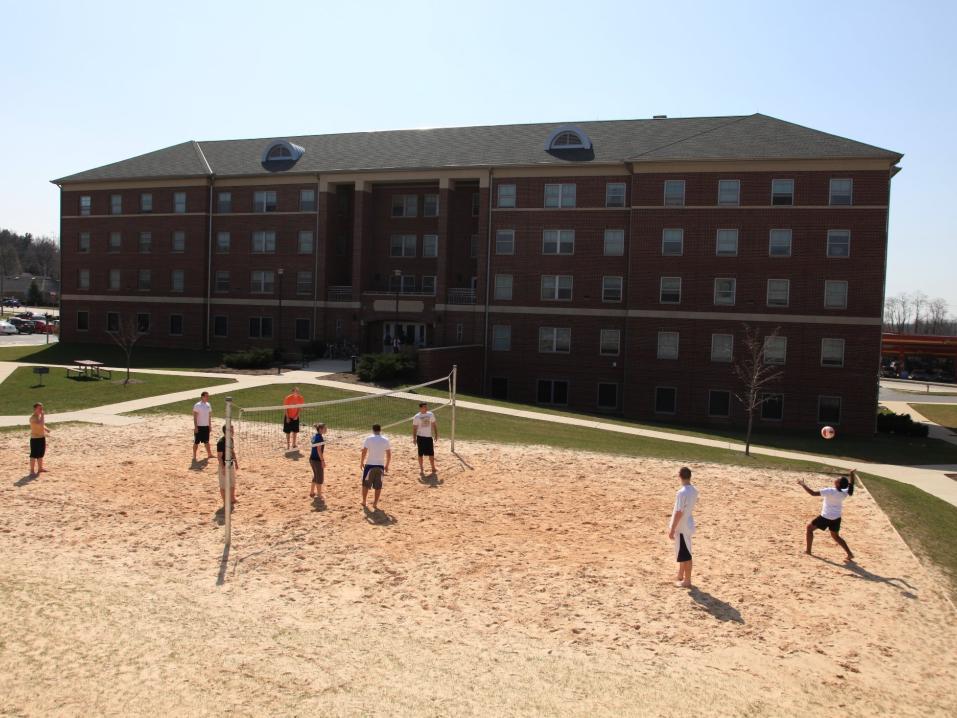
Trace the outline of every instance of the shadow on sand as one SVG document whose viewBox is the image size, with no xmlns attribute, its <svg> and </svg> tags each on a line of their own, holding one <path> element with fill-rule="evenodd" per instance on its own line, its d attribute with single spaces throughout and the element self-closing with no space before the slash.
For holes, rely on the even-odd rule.
<svg viewBox="0 0 957 718">
<path fill-rule="evenodd" d="M 209 458 L 205 458 L 197 460 L 192 460 L 189 470 L 194 471 L 202 471 L 208 466 L 209 462 Z"/>
<path fill-rule="evenodd" d="M 848 575 L 871 582 L 884 583 L 898 589 L 905 598 L 916 599 L 917 596 L 915 592 L 917 589 L 902 578 L 880 576 L 865 569 L 852 560 L 839 563 L 821 556 L 812 554 L 812 557 L 822 562 L 836 567 L 845 569 L 850 572 Z"/>
<path fill-rule="evenodd" d="M 463 467 L 470 470 L 474 470 L 474 467 L 467 462 L 463 456 L 456 452 L 451 452 L 454 457 L 458 460 Z"/>
<path fill-rule="evenodd" d="M 437 472 L 432 472 L 429 474 L 420 473 L 418 480 L 420 484 L 421 484 L 434 488 L 436 488 L 445 482 L 438 476 Z"/>
<path fill-rule="evenodd" d="M 35 481 L 39 478 L 39 474 L 30 473 L 16 481 L 13 485 L 17 487 L 21 487 L 29 484 Z"/>
<path fill-rule="evenodd" d="M 225 545 L 221 559 L 216 585 L 221 587 L 224 583 L 228 566 L 230 546 Z"/>
<path fill-rule="evenodd" d="M 323 498 L 317 497 L 313 497 L 312 503 L 313 511 L 322 512 L 327 510 L 327 506 Z"/>
<path fill-rule="evenodd" d="M 366 521 L 371 524 L 381 526 L 391 526 L 397 523 L 396 517 L 387 513 L 381 509 L 370 509 L 367 507 L 363 508 Z"/>
<path fill-rule="evenodd" d="M 706 592 L 702 591 L 696 587 L 692 587 L 689 591 L 689 596 L 698 604 L 714 617 L 723 622 L 733 622 L 743 624 L 744 621 L 739 611 L 728 603 Z"/>
<path fill-rule="evenodd" d="M 285 452 L 285 458 L 290 459 L 295 461 L 299 461 L 303 456 L 302 452 L 297 448 L 293 449 L 287 449 Z"/>
</svg>

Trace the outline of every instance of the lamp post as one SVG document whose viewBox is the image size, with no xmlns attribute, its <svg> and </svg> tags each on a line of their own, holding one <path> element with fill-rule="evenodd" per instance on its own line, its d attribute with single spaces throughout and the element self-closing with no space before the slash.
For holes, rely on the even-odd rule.
<svg viewBox="0 0 957 718">
<path fill-rule="evenodd" d="M 399 295 L 401 290 L 402 278 L 402 269 L 393 269 L 393 275 L 396 279 L 395 302 L 395 318 L 393 332 L 393 349 L 396 345 L 395 342 L 398 338 L 399 326 Z"/>
<path fill-rule="evenodd" d="M 278 306 L 277 337 L 277 347 L 279 355 L 279 361 L 280 365 L 277 369 L 277 373 L 281 373 L 282 338 L 282 312 L 283 282 L 284 270 L 281 266 L 277 271 L 279 283 Z"/>
</svg>

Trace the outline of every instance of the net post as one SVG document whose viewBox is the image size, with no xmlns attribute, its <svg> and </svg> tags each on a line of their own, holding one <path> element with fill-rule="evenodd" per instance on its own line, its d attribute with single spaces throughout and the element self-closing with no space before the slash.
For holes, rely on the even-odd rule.
<svg viewBox="0 0 957 718">
<path fill-rule="evenodd" d="M 450 449 L 454 454 L 455 448 L 456 414 L 457 373 L 457 365 L 453 364 L 451 375 L 451 411 L 450 432 L 451 436 L 450 441 Z"/>
<path fill-rule="evenodd" d="M 232 413 L 233 397 L 227 396 L 225 400 L 225 430 L 224 473 L 224 512 L 225 546 L 229 547 L 231 543 L 231 498 L 233 463 Z"/>
</svg>

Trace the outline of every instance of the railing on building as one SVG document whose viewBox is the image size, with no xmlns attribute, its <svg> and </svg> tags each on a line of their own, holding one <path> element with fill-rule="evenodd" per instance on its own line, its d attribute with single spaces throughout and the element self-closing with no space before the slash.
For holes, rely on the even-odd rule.
<svg viewBox="0 0 957 718">
<path fill-rule="evenodd" d="M 447 303 L 451 305 L 468 305 L 476 303 L 476 290 L 469 288 L 450 288 L 448 291 L 448 298 Z"/>
<path fill-rule="evenodd" d="M 335 302 L 348 302 L 352 301 L 352 286 L 330 286 L 328 289 L 328 301 Z"/>
</svg>

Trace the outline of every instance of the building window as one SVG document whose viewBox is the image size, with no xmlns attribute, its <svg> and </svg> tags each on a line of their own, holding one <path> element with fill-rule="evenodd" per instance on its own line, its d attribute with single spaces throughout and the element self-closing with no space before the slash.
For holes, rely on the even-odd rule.
<svg viewBox="0 0 957 718">
<path fill-rule="evenodd" d="M 230 289 L 230 272 L 225 270 L 217 270 L 215 273 L 215 292 L 228 292 Z"/>
<path fill-rule="evenodd" d="M 90 269 L 79 269 L 77 273 L 77 288 L 81 290 L 88 290 L 90 287 Z"/>
<path fill-rule="evenodd" d="M 455 329 L 455 338 L 457 343 L 461 344 L 464 340 L 464 323 L 457 323 Z"/>
<path fill-rule="evenodd" d="M 437 217 L 439 214 L 439 194 L 426 194 L 423 198 L 423 217 Z"/>
<path fill-rule="evenodd" d="M 254 254 L 271 254 L 276 252 L 276 235 L 275 231 L 253 231 L 251 238 L 251 252 Z"/>
<path fill-rule="evenodd" d="M 685 202 L 685 180 L 666 180 L 664 183 L 664 206 L 684 206 Z"/>
<path fill-rule="evenodd" d="M 106 332 L 119 332 L 119 314 L 116 312 L 108 312 L 106 315 Z"/>
<path fill-rule="evenodd" d="M 480 213 L 480 193 L 473 193 L 471 197 L 471 217 L 478 217 Z"/>
<path fill-rule="evenodd" d="M 170 320 L 170 325 L 169 334 L 173 336 L 181 336 L 183 333 L 183 315 L 179 314 L 171 314 L 169 318 Z"/>
<path fill-rule="evenodd" d="M 249 337 L 253 338 L 268 339 L 273 337 L 272 317 L 251 317 L 249 320 Z"/>
<path fill-rule="evenodd" d="M 792 252 L 792 233 L 791 229 L 771 229 L 769 237 L 769 256 L 774 257 L 790 257 Z"/>
<path fill-rule="evenodd" d="M 549 208 L 574 208 L 576 205 L 576 185 L 573 183 L 565 184 L 545 184 L 544 193 L 544 207 Z"/>
<path fill-rule="evenodd" d="M 737 256 L 738 252 L 738 229 L 718 229 L 716 239 L 716 256 Z"/>
<path fill-rule="evenodd" d="M 174 231 L 171 238 L 171 253 L 185 253 L 185 231 Z"/>
<path fill-rule="evenodd" d="M 114 291 L 118 291 L 121 287 L 121 270 L 117 269 L 110 269 L 108 275 L 108 289 Z"/>
<path fill-rule="evenodd" d="M 404 217 L 409 218 L 417 216 L 417 195 L 392 195 L 392 201 L 391 216 L 395 218 L 400 218 Z"/>
<path fill-rule="evenodd" d="M 794 179 L 773 179 L 771 192 L 772 198 L 771 204 L 775 206 L 790 206 L 794 204 Z"/>
<path fill-rule="evenodd" d="M 767 279 L 767 286 L 766 302 L 768 307 L 787 307 L 789 304 L 789 279 Z"/>
<path fill-rule="evenodd" d="M 229 232 L 218 232 L 216 238 L 216 252 L 219 254 L 226 254 L 230 252 L 231 236 Z"/>
<path fill-rule="evenodd" d="M 313 231 L 298 231 L 298 253 L 306 255 L 313 253 Z"/>
<path fill-rule="evenodd" d="M 823 338 L 821 346 L 821 365 L 827 367 L 844 367 L 844 362 L 845 340 L 841 338 Z"/>
<path fill-rule="evenodd" d="M 604 237 L 603 252 L 604 256 L 624 256 L 624 229 L 606 229 L 604 232 Z"/>
<path fill-rule="evenodd" d="M 213 335 L 218 338 L 224 338 L 228 336 L 228 316 L 218 315 L 213 317 Z"/>
<path fill-rule="evenodd" d="M 253 211 L 257 213 L 274 212 L 277 210 L 277 195 L 276 191 L 254 191 L 253 198 Z"/>
<path fill-rule="evenodd" d="M 726 418 L 730 417 L 731 409 L 731 392 L 723 390 L 709 390 L 709 401 L 708 416 L 715 418 Z"/>
<path fill-rule="evenodd" d="M 783 420 L 783 406 L 784 398 L 783 394 L 777 393 L 766 393 L 761 395 L 761 419 L 764 420 L 778 421 Z"/>
<path fill-rule="evenodd" d="M 137 284 L 138 291 L 149 291 L 151 288 L 151 270 L 147 269 L 138 269 Z"/>
<path fill-rule="evenodd" d="M 76 327 L 78 331 L 89 331 L 89 315 L 88 311 L 77 311 L 76 316 Z"/>
<path fill-rule="evenodd" d="M 787 345 L 787 338 L 782 336 L 767 336 L 764 340 L 763 353 L 764 359 L 764 363 L 770 365 L 783 365 L 786 363 Z"/>
<path fill-rule="evenodd" d="M 496 274 L 494 280 L 494 294 L 493 296 L 495 300 L 510 301 L 513 297 L 513 276 L 510 274 Z"/>
<path fill-rule="evenodd" d="M 171 277 L 170 288 L 172 292 L 183 292 L 185 283 L 184 274 L 184 270 L 171 270 Z"/>
<path fill-rule="evenodd" d="M 499 184 L 497 187 L 497 206 L 500 208 L 512 208 L 516 207 L 516 184 Z"/>
<path fill-rule="evenodd" d="M 296 275 L 296 293 L 300 295 L 307 295 L 312 293 L 313 287 L 313 275 L 311 271 L 298 271 Z"/>
<path fill-rule="evenodd" d="M 733 306 L 735 303 L 736 287 L 736 278 L 716 278 L 714 281 L 714 304 L 721 306 Z"/>
<path fill-rule="evenodd" d="M 186 202 L 186 192 L 173 192 L 173 207 L 174 213 L 185 213 L 187 209 Z"/>
<path fill-rule="evenodd" d="M 740 204 L 740 180 L 719 180 L 718 187 L 718 204 L 725 206 L 735 206 Z"/>
<path fill-rule="evenodd" d="M 511 347 L 511 329 L 510 325 L 493 325 L 492 330 L 492 351 L 510 351 Z"/>
<path fill-rule="evenodd" d="M 848 206 L 852 204 L 853 179 L 830 179 L 829 204 L 833 206 Z"/>
<path fill-rule="evenodd" d="M 600 334 L 600 354 L 608 356 L 616 356 L 620 354 L 620 330 L 616 329 L 601 329 Z"/>
<path fill-rule="evenodd" d="M 414 258 L 416 255 L 416 250 L 417 240 L 416 235 L 392 235 L 390 239 L 390 257 L 395 257 Z"/>
<path fill-rule="evenodd" d="M 663 256 L 681 256 L 683 253 L 683 229 L 673 228 L 667 228 L 662 230 L 662 247 L 661 251 Z"/>
<path fill-rule="evenodd" d="M 144 334 L 150 332 L 151 318 L 150 313 L 137 313 L 136 317 L 137 327 L 137 331 Z"/>
<path fill-rule="evenodd" d="M 316 195 L 314 189 L 301 189 L 299 192 L 299 210 L 303 212 L 314 212 L 316 209 Z"/>
<path fill-rule="evenodd" d="M 141 232 L 139 236 L 139 252 L 142 254 L 147 254 L 151 252 L 152 246 L 152 236 L 150 232 Z"/>
<path fill-rule="evenodd" d="M 122 243 L 122 236 L 120 232 L 111 232 L 109 236 L 109 244 L 108 251 L 111 253 L 117 253 L 121 251 Z"/>
<path fill-rule="evenodd" d="M 728 363 L 732 361 L 733 353 L 733 334 L 712 334 L 711 351 L 711 362 Z"/>
<path fill-rule="evenodd" d="M 834 425 L 840 424 L 841 416 L 841 407 L 842 401 L 841 397 L 833 396 L 818 396 L 818 421 L 823 424 Z"/>
<path fill-rule="evenodd" d="M 422 254 L 423 258 L 435 258 L 438 254 L 438 235 L 432 234 L 427 234 L 423 236 Z"/>
<path fill-rule="evenodd" d="M 295 340 L 302 342 L 309 341 L 311 338 L 311 323 L 309 319 L 305 318 L 297 318 L 295 321 Z"/>
<path fill-rule="evenodd" d="M 537 387 L 537 402 L 541 404 L 563 405 L 567 405 L 568 401 L 568 381 L 542 380 L 538 380 Z"/>
<path fill-rule="evenodd" d="M 153 198 L 152 193 L 141 193 L 140 198 L 140 208 L 141 212 L 153 212 Z"/>
<path fill-rule="evenodd" d="M 618 408 L 618 384 L 614 383 L 607 383 L 601 382 L 597 384 L 598 397 L 597 395 L 597 408 L 607 410 L 613 410 Z"/>
<path fill-rule="evenodd" d="M 250 274 L 250 293 L 270 294 L 274 292 L 274 272 L 270 270 L 253 270 Z"/>
<path fill-rule="evenodd" d="M 542 275 L 541 280 L 541 299 L 549 301 L 566 301 L 572 299 L 573 278 L 572 275 Z"/>
<path fill-rule="evenodd" d="M 78 237 L 77 248 L 77 253 L 89 253 L 91 248 L 90 233 L 80 233 Z"/>
<path fill-rule="evenodd" d="M 619 276 L 604 276 L 602 279 L 602 301 L 608 303 L 621 303 L 623 294 L 623 277 Z"/>
<path fill-rule="evenodd" d="M 79 201 L 79 214 L 83 216 L 89 216 L 91 213 L 91 209 L 92 205 L 91 196 L 80 196 Z"/>
<path fill-rule="evenodd" d="M 477 258 L 479 251 L 479 246 L 478 235 L 471 235 L 469 241 L 469 258 Z"/>
<path fill-rule="evenodd" d="M 606 183 L 605 207 L 625 207 L 626 193 L 626 187 L 625 183 Z"/>
<path fill-rule="evenodd" d="M 672 387 L 656 387 L 655 392 L 655 413 L 664 414 L 676 414 L 676 409 L 677 388 Z"/>
<path fill-rule="evenodd" d="M 342 338 L 343 330 L 344 323 L 342 318 L 337 318 L 335 322 L 335 337 L 338 339 Z"/>
<path fill-rule="evenodd" d="M 679 333 L 670 331 L 659 331 L 657 337 L 657 359 L 677 359 L 679 355 Z"/>
<path fill-rule="evenodd" d="M 848 282 L 844 280 L 825 280 L 825 295 L 824 304 L 825 308 L 841 309 L 845 309 L 847 306 Z"/>
<path fill-rule="evenodd" d="M 394 275 L 390 277 L 390 291 L 402 293 L 415 293 L 416 289 L 416 275 L 404 275 L 396 276 Z"/>
<path fill-rule="evenodd" d="M 112 194 L 110 197 L 110 202 L 111 214 L 116 215 L 122 214 L 122 195 L 118 194 Z"/>
<path fill-rule="evenodd" d="M 498 255 L 513 255 L 515 246 L 515 231 L 510 229 L 505 230 L 496 230 L 495 253 Z"/>
<path fill-rule="evenodd" d="M 570 353 L 570 336 L 571 332 L 570 328 L 539 327 L 539 353 Z"/>
<path fill-rule="evenodd" d="M 574 253 L 575 237 L 575 230 L 543 230 L 543 240 L 542 253 L 554 255 L 570 255 Z"/>
<path fill-rule="evenodd" d="M 829 230 L 827 234 L 827 248 L 826 255 L 830 258 L 845 258 L 849 256 L 850 231 L 846 230 Z"/>
<path fill-rule="evenodd" d="M 220 191 L 217 195 L 217 211 L 220 213 L 230 213 L 232 210 L 232 196 L 231 192 L 225 191 Z"/>
<path fill-rule="evenodd" d="M 436 275 L 423 275 L 421 281 L 421 293 L 427 295 L 434 296 L 436 292 Z"/>
<path fill-rule="evenodd" d="M 660 287 L 659 302 L 663 304 L 679 304 L 681 301 L 681 295 L 682 279 L 679 277 L 661 277 L 660 282 Z"/>
</svg>

